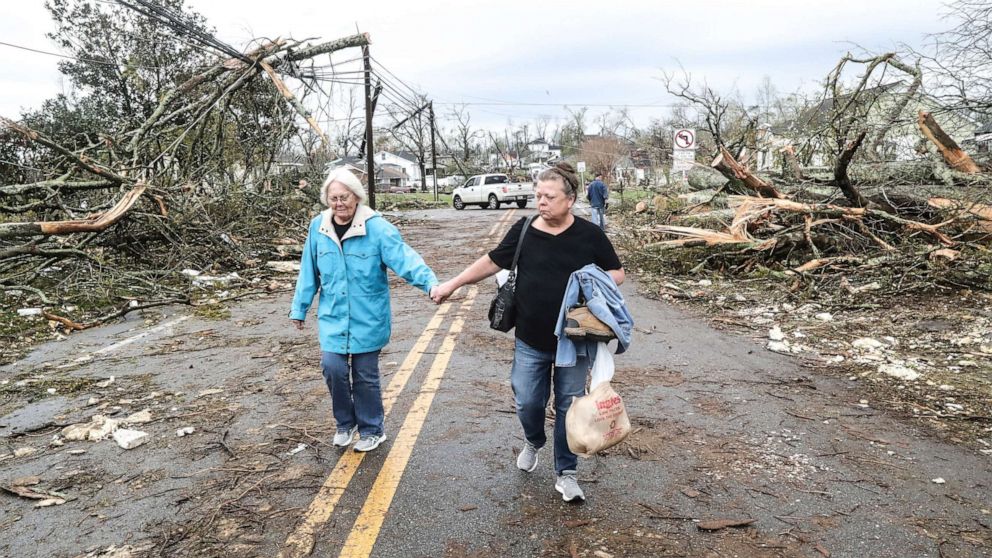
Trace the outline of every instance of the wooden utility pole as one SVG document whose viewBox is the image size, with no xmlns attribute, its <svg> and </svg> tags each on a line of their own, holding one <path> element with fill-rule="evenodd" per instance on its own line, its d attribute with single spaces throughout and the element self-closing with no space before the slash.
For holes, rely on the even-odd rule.
<svg viewBox="0 0 992 558">
<path fill-rule="evenodd" d="M 374 210 L 376 206 L 375 197 L 375 181 L 373 135 L 372 123 L 373 107 L 373 103 L 371 85 L 371 68 L 369 50 L 368 44 L 362 47 L 364 66 L 365 114 L 366 112 L 365 133 L 366 171 L 368 191 L 368 200 L 369 206 Z"/>
<path fill-rule="evenodd" d="M 435 137 L 436 133 L 435 116 L 433 109 L 433 104 L 432 100 L 429 104 L 429 112 L 431 132 L 432 171 L 433 181 L 434 201 L 438 201 L 438 194 L 437 183 L 438 179 L 437 174 L 437 163 Z"/>
<path fill-rule="evenodd" d="M 377 102 L 382 89 L 382 85 L 380 81 L 376 86 L 374 91 L 372 95 L 371 110 L 373 118 L 377 106 Z M 358 150 L 360 158 L 365 151 L 365 147 L 367 143 L 366 138 L 363 137 L 362 141 Z"/>
</svg>

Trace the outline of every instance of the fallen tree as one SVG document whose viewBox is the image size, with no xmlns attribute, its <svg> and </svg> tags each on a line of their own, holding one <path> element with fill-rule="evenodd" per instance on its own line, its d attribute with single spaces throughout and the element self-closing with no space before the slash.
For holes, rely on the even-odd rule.
<svg viewBox="0 0 992 558">
<path fill-rule="evenodd" d="M 63 311 L 47 310 L 54 322 L 71 331 L 161 301 L 191 301 L 191 283 L 181 269 L 244 269 L 256 265 L 270 236 L 302 231 L 313 200 L 312 191 L 296 189 L 297 178 L 284 178 L 284 186 L 273 188 L 273 163 L 300 133 L 299 120 L 320 138 L 325 158 L 333 157 L 330 143 L 301 98 L 285 83 L 287 78 L 301 79 L 301 65 L 315 64 L 314 58 L 370 44 L 366 33 L 324 42 L 304 43 L 288 39 L 257 41 L 248 50 L 211 58 L 201 49 L 175 49 L 199 57 L 194 71 L 182 73 L 195 64 L 177 63 L 174 68 L 146 69 L 137 57 L 135 73 L 153 72 L 135 77 L 94 61 L 73 76 L 112 72 L 106 83 L 124 83 L 117 93 L 93 91 L 92 102 L 129 102 L 134 106 L 148 78 L 175 71 L 171 86 L 131 114 L 142 116 L 111 121 L 84 121 L 82 131 L 74 136 L 60 135 L 57 114 L 46 120 L 35 114 L 18 121 L 0 117 L 0 134 L 14 146 L 21 165 L 7 170 L 0 192 L 0 287 L 27 300 L 35 298 L 48 307 L 71 301 L 82 303 L 91 321 L 68 318 Z M 160 47 L 162 32 L 133 40 Z M 179 45 L 199 40 L 176 33 L 172 38 Z M 110 6 L 118 18 L 125 18 L 126 10 Z M 94 114 L 88 106 L 80 106 L 78 115 Z M 80 14 L 62 14 L 68 21 Z M 127 14 L 127 26 L 137 21 Z M 321 93 L 319 86 L 304 89 Z M 131 100 L 114 97 L 120 92 Z"/>
</svg>

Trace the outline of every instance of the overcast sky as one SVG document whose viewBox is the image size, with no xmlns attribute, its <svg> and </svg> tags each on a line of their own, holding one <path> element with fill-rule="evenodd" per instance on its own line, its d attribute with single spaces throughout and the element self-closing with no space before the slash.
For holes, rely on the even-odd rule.
<svg viewBox="0 0 992 558">
<path fill-rule="evenodd" d="M 406 82 L 433 98 L 437 112 L 446 112 L 452 103 L 469 103 L 474 125 L 495 126 L 532 120 L 542 113 L 555 118 L 566 114 L 562 106 L 590 106 L 591 113 L 616 105 L 663 105 L 631 108 L 639 123 L 664 114 L 672 101 L 658 79 L 663 69 L 672 70 L 680 63 L 695 76 L 722 90 L 736 87 L 748 98 L 766 75 L 781 93 L 814 88 L 842 54 L 855 45 L 878 51 L 893 49 L 900 43 L 922 45 L 926 34 L 941 31 L 948 26 L 941 18 L 944 2 L 937 0 L 834 0 L 830 2 L 794 0 L 697 1 L 536 1 L 502 0 L 498 2 L 404 1 L 186 0 L 189 6 L 203 14 L 221 39 L 240 48 L 253 36 L 333 39 L 355 33 L 356 27 L 372 35 L 371 55 Z M 22 108 L 33 108 L 65 87 L 56 69 L 57 58 L 0 45 L 0 115 L 16 118 Z M 46 50 L 55 49 L 44 35 L 52 27 L 42 0 L 5 0 L 5 16 L 0 19 L 0 41 Z"/>
</svg>

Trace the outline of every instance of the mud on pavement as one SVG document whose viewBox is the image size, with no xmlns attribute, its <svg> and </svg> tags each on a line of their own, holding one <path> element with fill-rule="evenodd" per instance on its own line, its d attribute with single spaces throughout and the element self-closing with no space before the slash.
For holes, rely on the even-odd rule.
<svg viewBox="0 0 992 558">
<path fill-rule="evenodd" d="M 563 504 L 554 489 L 549 447 L 532 475 L 517 470 L 513 462 L 522 442 L 508 382 L 513 338 L 488 329 L 483 314 L 494 289 L 488 283 L 462 291 L 441 308 L 394 277 L 392 295 L 394 333 L 381 358 L 388 441 L 363 458 L 328 445 L 334 430 L 312 322 L 304 333 L 291 328 L 286 318 L 290 292 L 238 303 L 222 320 L 189 315 L 186 308 L 148 314 L 40 347 L 21 361 L 0 370 L 1 487 L 0 554 L 7 556 L 360 556 L 986 556 L 992 543 L 989 457 L 940 440 L 863 401 L 857 384 L 766 350 L 753 340 L 724 334 L 666 304 L 639 296 L 636 276 L 622 287 L 637 324 L 631 350 L 616 358 L 615 388 L 625 399 L 635 428 L 627 440 L 596 458 L 580 461 L 580 478 L 589 499 L 582 505 Z M 443 279 L 457 272 L 494 243 L 522 211 L 434 210 L 406 213 L 399 222 L 403 234 Z M 62 429 L 91 420 L 97 414 L 149 435 L 145 443 L 127 451 L 111 440 L 67 441 Z"/>
</svg>

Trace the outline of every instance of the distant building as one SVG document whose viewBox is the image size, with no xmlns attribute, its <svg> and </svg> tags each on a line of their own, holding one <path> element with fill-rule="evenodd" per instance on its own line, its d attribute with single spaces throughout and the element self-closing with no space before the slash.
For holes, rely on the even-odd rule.
<svg viewBox="0 0 992 558">
<path fill-rule="evenodd" d="M 560 159 L 562 155 L 562 150 L 561 146 L 552 144 L 543 138 L 539 138 L 530 142 L 526 145 L 527 149 L 527 160 L 532 163 L 544 163 Z"/>
<path fill-rule="evenodd" d="M 976 146 L 977 151 L 981 153 L 988 153 L 992 152 L 992 120 L 977 129 L 974 136 L 973 140 Z"/>
</svg>

